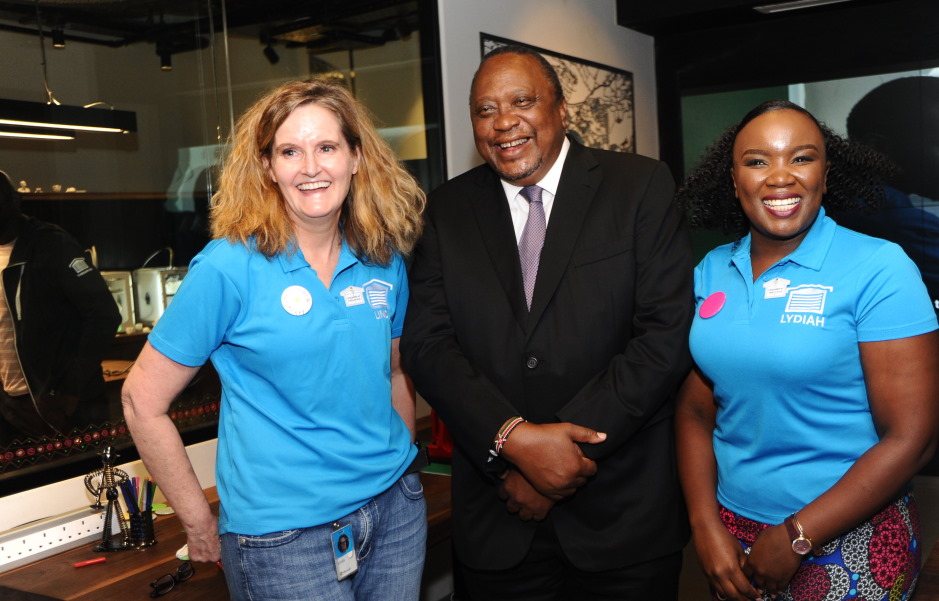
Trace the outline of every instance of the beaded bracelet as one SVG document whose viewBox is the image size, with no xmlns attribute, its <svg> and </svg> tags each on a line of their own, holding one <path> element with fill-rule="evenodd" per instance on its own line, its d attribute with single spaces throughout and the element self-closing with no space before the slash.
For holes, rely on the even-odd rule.
<svg viewBox="0 0 939 601">
<path fill-rule="evenodd" d="M 492 452 L 492 456 L 499 456 L 503 446 L 511 433 L 518 425 L 527 421 L 521 417 L 515 417 L 505 422 L 496 437 L 494 441 Z"/>
</svg>

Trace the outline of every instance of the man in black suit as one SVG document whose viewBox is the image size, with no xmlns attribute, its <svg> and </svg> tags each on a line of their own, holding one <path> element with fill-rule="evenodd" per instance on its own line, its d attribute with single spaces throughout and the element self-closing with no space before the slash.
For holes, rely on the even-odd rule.
<svg viewBox="0 0 939 601">
<path fill-rule="evenodd" d="M 437 411 L 453 434 L 453 536 L 460 578 L 471 600 L 628 599 L 661 601 L 676 598 L 682 549 L 689 535 L 675 469 L 671 397 L 688 370 L 687 337 L 693 306 L 690 244 L 679 214 L 671 204 L 674 184 L 666 165 L 645 157 L 586 148 L 566 138 L 566 104 L 556 73 L 540 55 L 522 47 L 502 47 L 485 56 L 472 82 L 470 109 L 476 147 L 487 164 L 460 175 L 431 193 L 423 238 L 411 268 L 411 296 L 400 348 L 417 389 Z M 526 248 L 542 207 L 547 226 L 533 289 L 527 299 L 520 250 Z M 543 190 L 529 202 L 519 189 L 536 184 Z"/>
</svg>

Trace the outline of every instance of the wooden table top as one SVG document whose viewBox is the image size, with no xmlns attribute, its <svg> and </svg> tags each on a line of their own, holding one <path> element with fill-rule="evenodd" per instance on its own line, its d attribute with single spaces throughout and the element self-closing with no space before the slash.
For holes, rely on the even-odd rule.
<svg viewBox="0 0 939 601">
<path fill-rule="evenodd" d="M 0 574 L 0 598 L 4 601 L 127 601 L 149 599 L 150 583 L 163 575 L 175 572 L 180 563 L 175 557 L 176 551 L 187 542 L 176 515 L 157 517 L 154 523 L 157 545 L 139 550 L 97 553 L 92 550 L 97 541 Z M 428 547 L 448 539 L 450 528 L 450 476 L 422 473 L 428 516 Z M 175 587 L 167 601 L 228 601 L 228 595 L 223 573 L 213 564 L 198 563 L 193 578 Z M 73 567 L 75 563 L 103 556 L 107 562 L 80 568 Z M 206 489 L 206 496 L 217 511 L 218 499 L 215 488 Z"/>
<path fill-rule="evenodd" d="M 175 558 L 176 551 L 187 542 L 177 516 L 157 517 L 153 524 L 157 544 L 144 549 L 101 553 L 93 551 L 96 541 L 15 569 L 0 575 L 0 597 L 6 601 L 92 601 L 149 599 L 150 583 L 165 574 L 175 573 L 181 562 Z M 224 600 L 228 598 L 224 576 L 218 568 L 211 564 L 194 564 L 197 570 L 191 579 L 175 587 L 171 594 L 174 601 Z M 76 569 L 74 563 L 105 556 L 106 562 Z M 214 500 L 213 508 L 217 508 L 217 496 L 214 488 L 206 490 L 207 498 Z"/>
<path fill-rule="evenodd" d="M 931 550 L 925 561 L 916 590 L 911 601 L 939 601 L 939 541 L 936 541 L 933 545 Z"/>
<path fill-rule="evenodd" d="M 450 476 L 422 472 L 421 477 L 427 509 L 428 532 L 427 547 L 430 548 L 450 537 L 451 529 L 451 493 Z"/>
</svg>

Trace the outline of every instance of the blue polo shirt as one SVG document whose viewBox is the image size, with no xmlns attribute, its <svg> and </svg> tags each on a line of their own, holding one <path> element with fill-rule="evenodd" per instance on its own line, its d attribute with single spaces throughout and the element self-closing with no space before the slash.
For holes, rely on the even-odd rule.
<svg viewBox="0 0 939 601">
<path fill-rule="evenodd" d="M 327 289 L 299 251 L 267 259 L 254 249 L 216 239 L 195 257 L 177 294 L 149 336 L 149 342 L 165 356 L 184 365 L 199 366 L 210 358 L 223 383 L 216 470 L 221 507 L 220 531 L 254 535 L 324 524 L 354 511 L 394 484 L 415 456 L 408 429 L 392 407 L 390 381 L 390 340 L 400 336 L 409 292 L 403 260 L 396 256 L 389 267 L 364 264 L 343 244 L 331 286 Z"/>
<path fill-rule="evenodd" d="M 718 468 L 718 501 L 729 509 L 752 519 L 776 525 L 830 488 L 878 438 L 870 410 L 857 343 L 915 336 L 937 329 L 936 317 L 916 266 L 897 245 L 837 226 L 822 210 L 799 247 L 753 282 L 749 235 L 734 244 L 722 246 L 709 253 L 695 270 L 696 313 L 689 340 L 696 364 L 713 383 L 717 412 L 713 442 Z M 727 294 L 724 306 L 716 315 L 703 319 L 699 309 L 707 297 L 719 292 Z"/>
</svg>

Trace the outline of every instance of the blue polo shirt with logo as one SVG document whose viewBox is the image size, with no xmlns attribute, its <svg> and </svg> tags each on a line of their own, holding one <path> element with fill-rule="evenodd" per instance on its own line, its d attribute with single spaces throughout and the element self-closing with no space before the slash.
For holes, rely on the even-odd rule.
<svg viewBox="0 0 939 601">
<path fill-rule="evenodd" d="M 718 468 L 718 501 L 729 509 L 752 519 L 776 525 L 829 489 L 878 438 L 866 393 L 858 343 L 910 337 L 938 329 L 936 317 L 917 267 L 896 244 L 838 227 L 822 210 L 798 249 L 753 281 L 750 257 L 750 236 L 711 251 L 695 270 L 696 313 L 690 336 L 691 351 L 698 366 L 711 382 L 718 407 L 713 442 Z M 723 308 L 712 317 L 702 319 L 699 308 L 708 297 L 720 291 L 727 295 Z"/>
<path fill-rule="evenodd" d="M 216 471 L 221 508 L 220 531 L 254 535 L 323 524 L 351 513 L 388 488 L 402 475 L 415 454 L 408 429 L 391 405 L 390 352 L 392 338 L 400 337 L 408 296 L 405 266 L 397 255 L 388 267 L 361 263 L 344 242 L 330 288 L 326 288 L 299 251 L 267 258 L 255 250 L 224 240 L 215 240 L 194 258 L 177 294 L 149 336 L 149 341 L 160 353 L 181 364 L 197 367 L 210 358 L 223 383 Z"/>
</svg>

